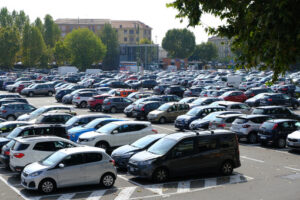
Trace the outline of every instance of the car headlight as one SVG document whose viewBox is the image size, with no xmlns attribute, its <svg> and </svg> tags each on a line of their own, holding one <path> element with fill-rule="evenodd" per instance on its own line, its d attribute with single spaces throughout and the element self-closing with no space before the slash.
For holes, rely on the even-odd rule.
<svg viewBox="0 0 300 200">
<path fill-rule="evenodd" d="M 44 172 L 42 171 L 39 171 L 29 174 L 30 177 L 33 177 L 38 176 Z"/>
<path fill-rule="evenodd" d="M 148 160 L 146 161 L 142 161 L 138 163 L 141 165 L 149 165 L 155 160 Z"/>
</svg>

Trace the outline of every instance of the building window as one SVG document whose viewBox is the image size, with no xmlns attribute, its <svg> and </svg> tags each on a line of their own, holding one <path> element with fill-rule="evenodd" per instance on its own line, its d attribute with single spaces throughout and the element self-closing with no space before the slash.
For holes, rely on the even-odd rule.
<svg viewBox="0 0 300 200">
<path fill-rule="evenodd" d="M 61 29 L 63 32 L 66 31 L 66 26 L 63 25 L 62 27 L 61 25 Z"/>
<path fill-rule="evenodd" d="M 122 25 L 118 26 L 121 28 L 122 28 Z"/>
<path fill-rule="evenodd" d="M 124 37 L 124 42 L 127 42 L 127 37 Z"/>
<path fill-rule="evenodd" d="M 124 33 L 125 34 L 127 34 L 127 30 L 125 28 Z"/>
<path fill-rule="evenodd" d="M 136 34 L 139 34 L 139 30 L 136 30 Z"/>
<path fill-rule="evenodd" d="M 145 31 L 144 29 L 144 35 L 148 34 L 147 33 L 146 29 Z"/>
<path fill-rule="evenodd" d="M 97 30 L 100 30 L 101 28 L 101 26 L 99 24 L 97 27 Z"/>
<path fill-rule="evenodd" d="M 130 37 L 130 42 L 134 42 L 134 38 L 132 37 Z"/>
<path fill-rule="evenodd" d="M 134 30 L 129 30 L 129 34 L 134 34 Z"/>
<path fill-rule="evenodd" d="M 139 37 L 137 37 L 136 40 L 136 42 L 139 42 Z"/>
</svg>

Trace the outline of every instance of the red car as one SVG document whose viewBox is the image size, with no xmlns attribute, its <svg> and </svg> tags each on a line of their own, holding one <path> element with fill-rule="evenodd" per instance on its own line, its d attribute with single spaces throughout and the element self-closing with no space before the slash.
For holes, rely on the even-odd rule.
<svg viewBox="0 0 300 200">
<path fill-rule="evenodd" d="M 237 91 L 230 91 L 226 92 L 219 97 L 222 98 L 226 101 L 241 102 L 245 102 L 243 101 L 247 100 L 247 96 L 243 93 L 245 92 Z"/>
<path fill-rule="evenodd" d="M 33 83 L 22 83 L 24 84 L 20 84 L 16 89 L 16 93 L 17 92 L 21 94 L 21 91 L 26 87 L 27 87 Z"/>
<path fill-rule="evenodd" d="M 105 98 L 110 97 L 112 96 L 107 94 L 101 94 L 103 95 L 98 95 L 94 96 L 88 100 L 88 108 L 92 111 L 98 111 L 98 112 L 102 111 L 102 105 Z"/>
</svg>

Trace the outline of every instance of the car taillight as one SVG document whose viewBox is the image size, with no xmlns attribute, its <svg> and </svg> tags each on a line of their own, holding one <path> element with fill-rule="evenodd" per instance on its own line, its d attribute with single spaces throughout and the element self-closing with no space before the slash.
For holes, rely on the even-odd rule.
<svg viewBox="0 0 300 200">
<path fill-rule="evenodd" d="M 108 161 L 110 162 L 114 165 L 112 166 L 116 166 L 115 160 L 111 159 L 113 160 Z"/>
<path fill-rule="evenodd" d="M 79 98 L 81 97 L 76 97 L 77 100 L 81 99 Z"/>
<path fill-rule="evenodd" d="M 2 110 L 2 113 L 6 113 L 7 111 L 6 110 Z"/>
<path fill-rule="evenodd" d="M 282 88 L 282 90 L 288 90 L 288 88 Z"/>
<path fill-rule="evenodd" d="M 223 128 L 227 125 L 225 124 L 220 124 L 216 127 L 221 127 Z"/>
<path fill-rule="evenodd" d="M 159 132 L 155 129 L 152 129 L 152 132 L 157 133 Z"/>
<path fill-rule="evenodd" d="M 141 109 L 141 111 L 145 111 L 144 105 Z"/>
<path fill-rule="evenodd" d="M 25 156 L 25 154 L 21 153 L 16 153 L 15 152 L 14 157 L 19 158 L 21 158 Z"/>
<path fill-rule="evenodd" d="M 251 96 L 253 97 L 254 95 L 252 92 Z"/>
<path fill-rule="evenodd" d="M 67 138 L 70 139 L 70 135 L 67 135 Z"/>
<path fill-rule="evenodd" d="M 248 125 L 244 125 L 241 127 L 245 128 L 249 128 L 251 126 L 247 124 Z"/>
<path fill-rule="evenodd" d="M 212 122 L 209 122 L 209 126 L 212 126 Z"/>
<path fill-rule="evenodd" d="M 107 102 L 107 105 L 110 105 L 111 103 L 112 102 Z"/>
<path fill-rule="evenodd" d="M 10 155 L 10 151 L 8 150 L 9 151 L 5 151 L 4 154 L 8 156 Z"/>
<path fill-rule="evenodd" d="M 275 124 L 272 129 L 273 130 L 275 130 L 278 126 L 278 124 Z"/>
<path fill-rule="evenodd" d="M 273 100 L 269 98 L 269 99 L 266 100 L 271 101 Z"/>
</svg>

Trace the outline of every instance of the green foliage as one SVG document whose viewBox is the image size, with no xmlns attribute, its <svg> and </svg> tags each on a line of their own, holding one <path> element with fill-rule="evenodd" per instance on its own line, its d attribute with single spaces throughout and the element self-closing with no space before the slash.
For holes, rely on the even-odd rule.
<svg viewBox="0 0 300 200">
<path fill-rule="evenodd" d="M 186 58 L 190 56 L 193 52 L 195 47 L 195 37 L 193 33 L 186 29 L 171 29 L 173 30 L 168 30 L 165 37 L 164 37 L 162 42 L 162 46 L 168 53 L 172 58 Z"/>
<path fill-rule="evenodd" d="M 44 26 L 42 20 L 40 18 L 36 18 L 35 22 L 34 23 L 35 26 L 39 29 L 42 34 L 44 33 Z"/>
<path fill-rule="evenodd" d="M 13 11 L 11 14 L 6 7 L 5 9 L 5 7 L 0 10 L 0 27 L 16 27 L 21 34 L 24 27 L 25 23 L 29 23 L 29 17 L 25 15 L 24 11 L 20 11 L 19 14 L 17 11 Z"/>
<path fill-rule="evenodd" d="M 260 64 L 262 70 L 268 67 L 274 71 L 273 82 L 277 79 L 280 74 L 283 74 L 290 69 L 291 64 L 296 63 L 300 56 L 299 48 L 300 44 L 299 40 L 300 24 L 299 15 L 300 5 L 298 0 L 263 1 L 261 0 L 226 1 L 222 0 L 207 1 L 203 0 L 176 0 L 166 6 L 178 9 L 178 18 L 188 18 L 189 22 L 189 26 L 194 26 L 202 24 L 200 20 L 202 15 L 208 13 L 227 21 L 226 24 L 215 28 L 210 27 L 206 30 L 212 34 L 218 35 L 223 37 L 234 38 L 232 46 L 233 50 L 237 49 L 241 52 L 238 57 L 239 65 L 248 68 L 255 67 Z"/>
<path fill-rule="evenodd" d="M 63 41 L 58 41 L 55 46 L 53 52 L 54 59 L 58 65 L 64 65 L 66 61 L 67 62 L 70 61 L 70 52 L 66 46 Z"/>
<path fill-rule="evenodd" d="M 55 44 L 59 39 L 60 35 L 60 31 L 57 24 L 54 23 L 53 19 L 50 15 L 46 15 L 44 19 L 44 30 L 43 35 L 44 33 L 44 38 L 46 45 L 51 47 L 52 49 L 55 45 Z"/>
<path fill-rule="evenodd" d="M 142 38 L 139 42 L 139 44 L 152 44 L 154 43 L 150 40 L 146 38 Z"/>
<path fill-rule="evenodd" d="M 83 70 L 89 68 L 93 63 L 98 62 L 105 56 L 106 52 L 106 48 L 99 37 L 96 36 L 93 32 L 86 28 L 82 29 L 77 29 L 72 31 L 71 33 L 67 34 L 64 41 L 66 46 L 70 52 L 71 58 L 71 63 L 76 66 Z"/>
<path fill-rule="evenodd" d="M 118 68 L 119 62 L 119 50 L 118 35 L 116 31 L 117 30 L 114 30 L 110 24 L 105 24 L 101 31 L 98 34 L 101 40 L 106 47 L 107 49 L 107 51 L 102 63 L 104 71 L 105 70 L 113 70 Z"/>
<path fill-rule="evenodd" d="M 4 28 L 0 28 L 0 65 L 3 66 L 8 67 L 12 67 L 16 61 L 16 55 L 20 48 L 20 37 L 18 29 L 14 27 L 2 27 Z"/>
<path fill-rule="evenodd" d="M 218 56 L 218 54 L 216 46 L 209 42 L 205 43 L 201 43 L 200 45 L 197 45 L 192 55 L 189 59 L 192 60 L 197 60 L 206 61 L 211 61 Z"/>
</svg>

